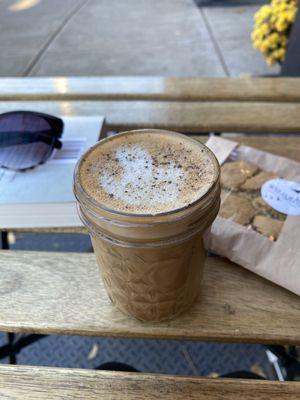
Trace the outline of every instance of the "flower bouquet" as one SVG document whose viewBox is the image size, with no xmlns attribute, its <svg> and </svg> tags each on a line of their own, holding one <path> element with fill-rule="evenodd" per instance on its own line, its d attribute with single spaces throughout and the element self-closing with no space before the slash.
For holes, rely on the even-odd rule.
<svg viewBox="0 0 300 400">
<path fill-rule="evenodd" d="M 296 18 L 298 6 L 297 0 L 272 0 L 269 5 L 262 6 L 256 13 L 254 17 L 255 22 L 253 31 L 251 35 L 251 38 L 253 42 L 253 47 L 261 51 L 265 57 L 267 64 L 271 66 L 276 62 L 280 64 L 283 62 L 286 53 L 286 49 L 291 28 Z"/>
</svg>

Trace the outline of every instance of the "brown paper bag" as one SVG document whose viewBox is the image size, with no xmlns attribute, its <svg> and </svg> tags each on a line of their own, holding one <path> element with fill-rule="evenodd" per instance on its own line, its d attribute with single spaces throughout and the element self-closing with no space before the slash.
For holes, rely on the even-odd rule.
<svg viewBox="0 0 300 400">
<path fill-rule="evenodd" d="M 300 295 L 300 215 L 287 215 L 283 224 L 277 240 L 275 242 L 252 228 L 251 223 L 242 225 L 229 219 L 218 216 L 212 226 L 210 231 L 205 234 L 205 245 L 208 250 L 214 253 L 228 258 L 232 261 L 293 292 Z M 255 165 L 261 170 L 270 172 L 279 177 L 300 183 L 300 163 L 246 146 L 240 145 L 236 142 L 219 137 L 211 136 L 206 144 L 216 155 L 221 165 L 229 159 L 242 160 Z M 232 193 L 227 191 L 222 195 L 222 205 L 225 204 L 227 197 Z"/>
</svg>

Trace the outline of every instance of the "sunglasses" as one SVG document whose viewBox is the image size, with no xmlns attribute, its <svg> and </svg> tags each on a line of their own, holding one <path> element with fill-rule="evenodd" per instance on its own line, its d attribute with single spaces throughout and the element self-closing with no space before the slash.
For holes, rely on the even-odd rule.
<svg viewBox="0 0 300 400">
<path fill-rule="evenodd" d="M 63 121 L 56 117 L 42 113 L 27 111 L 15 111 L 2 114 L 0 114 L 0 167 L 17 171 L 22 171 L 33 168 L 46 162 L 52 154 L 53 150 L 62 148 L 62 143 L 59 139 L 63 131 Z"/>
</svg>

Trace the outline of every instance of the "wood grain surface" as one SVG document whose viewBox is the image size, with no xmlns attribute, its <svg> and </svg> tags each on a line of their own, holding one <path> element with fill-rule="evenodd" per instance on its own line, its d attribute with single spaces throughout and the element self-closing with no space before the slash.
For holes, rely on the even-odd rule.
<svg viewBox="0 0 300 400">
<path fill-rule="evenodd" d="M 300 298 L 293 294 L 223 259 L 216 257 L 209 258 L 206 267 L 202 291 L 199 301 L 190 311 L 169 322 L 153 324 L 143 323 L 124 315 L 111 304 L 100 280 L 94 254 L 67 253 L 25 252 L 1 251 L 0 256 L 0 330 L 5 331 L 126 337 L 205 340 L 243 342 L 300 344 Z"/>
<path fill-rule="evenodd" d="M 293 400 L 297 399 L 300 391 L 300 382 L 281 382 L 256 380 L 224 379 L 173 376 L 152 374 L 118 372 L 38 367 L 10 366 L 1 365 L 0 370 L 0 400 L 100 400 L 155 400 L 159 399 L 166 400 L 186 399 L 193 400 L 241 400 Z"/>
<path fill-rule="evenodd" d="M 48 78 L 28 77 L 26 78 L 0 78 L 0 100 L 122 100 L 167 100 L 172 101 L 176 100 L 185 101 L 261 101 L 284 102 L 300 102 L 300 78 L 224 78 L 194 77 L 190 78 L 138 77 L 54 77 Z"/>
<path fill-rule="evenodd" d="M 116 131 L 141 128 L 157 128 L 170 129 L 188 133 L 215 132 L 246 132 L 259 133 L 263 132 L 274 133 L 300 133 L 300 103 L 277 103 L 255 102 L 208 102 L 158 101 L 81 101 L 0 101 L 0 113 L 19 109 L 40 111 L 56 115 L 102 115 L 106 118 L 107 128 Z"/>
</svg>

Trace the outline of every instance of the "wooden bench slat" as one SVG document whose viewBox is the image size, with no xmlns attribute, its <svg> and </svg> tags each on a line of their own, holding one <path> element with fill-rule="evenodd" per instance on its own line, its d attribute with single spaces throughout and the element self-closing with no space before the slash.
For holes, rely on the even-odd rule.
<svg viewBox="0 0 300 400">
<path fill-rule="evenodd" d="M 246 135 L 242 137 L 240 136 L 239 138 L 233 137 L 232 139 L 244 145 L 254 147 L 260 150 L 265 151 L 291 159 L 300 162 L 300 137 L 273 137 L 250 137 Z"/>
<path fill-rule="evenodd" d="M 167 102 L 159 101 L 155 102 L 147 101 L 65 101 L 61 102 L 45 101 L 41 102 L 37 101 L 23 102 L 8 101 L 0 103 L 0 113 L 19 109 L 34 110 L 51 113 L 55 115 L 101 115 L 105 116 L 108 128 L 115 130 L 120 130 L 142 128 L 158 128 L 171 129 L 184 132 L 245 132 L 300 133 L 300 104 L 294 103 L 232 102 Z"/>
<path fill-rule="evenodd" d="M 203 340 L 245 342 L 300 344 L 300 298 L 293 294 L 221 258 L 213 257 L 208 259 L 200 300 L 189 312 L 169 322 L 157 324 L 146 324 L 126 316 L 111 305 L 101 282 L 94 254 L 27 252 L 1 251 L 0 256 L 0 330 L 5 331 L 104 336 Z"/>
<path fill-rule="evenodd" d="M 63 400 L 67 399 L 78 400 L 106 400 L 110 399 L 135 400 L 180 400 L 184 399 L 195 400 L 215 400 L 224 399 L 237 400 L 241 399 L 246 400 L 295 400 L 299 394 L 300 382 L 283 382 L 256 380 L 222 379 L 174 376 L 153 374 L 100 371 L 78 369 L 14 366 L 1 365 L 0 370 L 0 394 L 1 400 Z"/>
<path fill-rule="evenodd" d="M 48 78 L 29 77 L 25 78 L 0 78 L 0 100 L 92 100 L 163 100 L 172 101 L 176 100 L 185 101 L 262 101 L 295 102 L 300 101 L 300 79 L 296 78 L 209 78 L 193 77 L 189 78 L 137 77 L 54 77 Z"/>
</svg>

